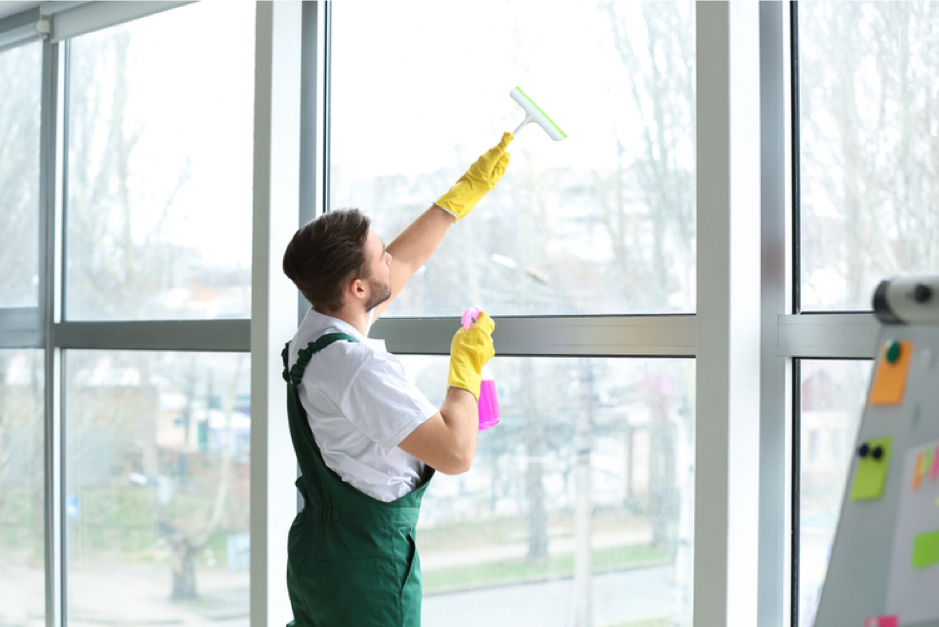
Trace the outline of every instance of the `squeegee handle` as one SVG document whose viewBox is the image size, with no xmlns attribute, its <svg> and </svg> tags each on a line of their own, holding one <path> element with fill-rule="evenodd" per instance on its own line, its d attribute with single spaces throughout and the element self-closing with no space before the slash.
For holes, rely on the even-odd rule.
<svg viewBox="0 0 939 627">
<path fill-rule="evenodd" d="M 520 130 L 534 119 L 534 115 L 528 115 L 524 120 L 516 129 L 513 134 L 513 135 L 517 135 Z"/>
</svg>

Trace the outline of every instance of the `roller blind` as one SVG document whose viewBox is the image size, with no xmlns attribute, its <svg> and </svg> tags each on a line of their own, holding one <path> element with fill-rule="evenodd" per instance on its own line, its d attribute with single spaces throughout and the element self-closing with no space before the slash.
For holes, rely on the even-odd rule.
<svg viewBox="0 0 939 627">
<path fill-rule="evenodd" d="M 52 2 L 43 4 L 39 10 L 44 14 L 52 14 L 51 38 L 54 43 L 74 37 L 178 7 L 190 3 L 182 1 L 98 1 L 94 2 Z"/>
</svg>

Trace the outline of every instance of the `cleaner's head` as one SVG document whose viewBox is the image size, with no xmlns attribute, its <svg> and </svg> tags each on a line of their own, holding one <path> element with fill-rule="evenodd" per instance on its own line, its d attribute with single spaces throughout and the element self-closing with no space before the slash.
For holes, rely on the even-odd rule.
<svg viewBox="0 0 939 627">
<path fill-rule="evenodd" d="M 283 260 L 283 271 L 295 284 L 307 300 L 318 310 L 326 312 L 339 310 L 343 304 L 345 288 L 349 280 L 356 279 L 369 280 L 372 275 L 368 250 L 370 227 L 370 219 L 357 209 L 343 209 L 329 212 L 308 223 L 296 232 L 286 249 Z"/>
</svg>

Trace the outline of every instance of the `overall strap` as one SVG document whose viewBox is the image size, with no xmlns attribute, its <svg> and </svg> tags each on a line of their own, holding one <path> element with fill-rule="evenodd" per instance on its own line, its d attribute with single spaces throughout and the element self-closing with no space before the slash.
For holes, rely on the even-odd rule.
<svg viewBox="0 0 939 627">
<path fill-rule="evenodd" d="M 315 489 L 322 494 L 325 486 L 308 486 L 307 481 L 320 481 L 321 473 L 316 472 L 316 460 L 320 455 L 299 397 L 298 387 L 301 381 L 305 369 L 313 355 L 335 342 L 340 341 L 361 342 L 353 336 L 343 333 L 333 333 L 322 336 L 299 351 L 296 364 L 288 369 L 290 343 L 288 342 L 282 352 L 284 367 L 282 376 L 287 383 L 287 401 L 289 425 L 291 437 L 302 475 L 295 483 L 306 503 L 310 502 L 310 488 Z"/>
<path fill-rule="evenodd" d="M 288 370 L 289 349 L 290 343 L 289 341 L 282 352 L 282 356 L 284 365 L 283 377 L 286 382 L 296 388 L 299 386 L 303 373 L 313 354 L 318 352 L 336 341 L 344 340 L 359 343 L 358 339 L 351 335 L 343 333 L 332 333 L 322 336 L 313 342 L 308 343 L 307 347 L 298 351 L 298 358 L 296 364 Z"/>
</svg>

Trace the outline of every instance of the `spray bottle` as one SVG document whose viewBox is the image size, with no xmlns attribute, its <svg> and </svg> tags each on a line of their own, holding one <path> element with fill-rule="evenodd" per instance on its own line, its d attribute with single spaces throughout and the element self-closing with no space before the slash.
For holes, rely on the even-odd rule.
<svg viewBox="0 0 939 627">
<path fill-rule="evenodd" d="M 488 364 L 483 367 L 481 372 L 482 378 L 479 398 L 478 402 L 479 430 L 485 430 L 498 424 L 500 417 L 500 412 L 495 383 Z M 477 306 L 466 310 L 463 315 L 461 321 L 464 328 L 469 329 L 478 319 L 480 310 Z"/>
</svg>

